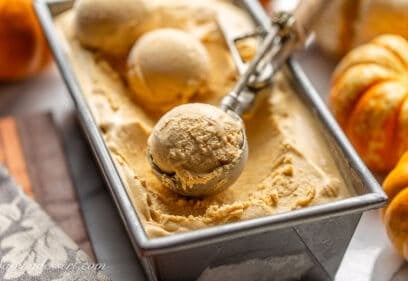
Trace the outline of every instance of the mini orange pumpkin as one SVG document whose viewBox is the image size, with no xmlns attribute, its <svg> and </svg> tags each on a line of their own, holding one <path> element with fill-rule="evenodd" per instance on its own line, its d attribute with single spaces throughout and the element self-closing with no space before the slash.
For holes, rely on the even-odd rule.
<svg viewBox="0 0 408 281">
<path fill-rule="evenodd" d="M 408 261 L 408 152 L 406 152 L 400 160 L 397 165 L 386 178 L 383 184 L 383 187 L 389 198 L 389 204 L 383 211 L 384 222 L 386 227 L 387 233 L 391 241 L 403 257 Z"/>
<path fill-rule="evenodd" d="M 388 171 L 393 168 L 404 151 L 408 150 L 408 43 L 404 38 L 394 35 L 382 35 L 368 43 L 356 48 L 346 55 L 337 67 L 333 75 L 329 101 L 329 105 L 334 115 L 356 149 L 369 168 L 375 171 Z"/>
<path fill-rule="evenodd" d="M 35 74 L 42 70 L 47 65 L 51 58 L 48 47 L 38 22 L 32 6 L 32 0 L 0 0 L 0 81 L 10 81 L 22 79 Z"/>
<path fill-rule="evenodd" d="M 397 34 L 408 39 L 408 0 L 330 0 L 330 5 L 322 14 L 316 26 L 316 41 L 323 50 L 337 58 L 341 58 L 345 54 L 354 47 L 367 42 L 380 34 L 389 33 Z"/>
</svg>

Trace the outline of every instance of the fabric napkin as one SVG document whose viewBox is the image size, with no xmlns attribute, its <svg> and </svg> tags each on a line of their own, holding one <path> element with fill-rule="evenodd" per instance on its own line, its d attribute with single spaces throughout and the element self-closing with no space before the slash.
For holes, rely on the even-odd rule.
<svg viewBox="0 0 408 281">
<path fill-rule="evenodd" d="M 23 281 L 44 281 L 48 280 L 59 281 L 102 281 L 109 280 L 101 271 L 103 265 L 92 263 L 85 253 L 54 223 L 35 201 L 28 197 L 9 175 L 4 166 L 0 165 L 0 280 Z"/>
<path fill-rule="evenodd" d="M 0 119 L 0 163 L 4 164 L 19 185 L 27 195 L 36 200 L 57 225 L 70 237 L 94 260 L 94 253 L 92 247 L 81 212 L 72 180 L 67 166 L 64 152 L 57 129 L 54 124 L 51 114 L 38 114 L 29 116 L 6 117 Z"/>
</svg>

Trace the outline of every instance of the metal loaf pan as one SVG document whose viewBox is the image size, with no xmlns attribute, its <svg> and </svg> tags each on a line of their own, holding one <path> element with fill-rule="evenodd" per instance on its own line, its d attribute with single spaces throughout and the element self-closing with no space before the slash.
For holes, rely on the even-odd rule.
<svg viewBox="0 0 408 281">
<path fill-rule="evenodd" d="M 52 50 L 60 71 L 75 104 L 81 124 L 100 166 L 130 238 L 143 266 L 148 280 L 217 280 L 311 280 L 316 281 L 333 279 L 363 211 L 380 207 L 385 203 L 386 197 L 377 182 L 361 161 L 340 129 L 316 91 L 295 61 L 289 60 L 284 70 L 298 94 L 309 107 L 321 125 L 321 131 L 325 138 L 341 173 L 346 180 L 349 189 L 354 191 L 355 196 L 339 201 L 280 214 L 208 228 L 160 238 L 148 239 L 134 209 L 97 125 L 94 120 L 69 61 L 59 40 L 53 18 L 62 12 L 72 7 L 73 1 L 50 0 L 42 1 L 35 1 L 35 8 Z"/>
</svg>

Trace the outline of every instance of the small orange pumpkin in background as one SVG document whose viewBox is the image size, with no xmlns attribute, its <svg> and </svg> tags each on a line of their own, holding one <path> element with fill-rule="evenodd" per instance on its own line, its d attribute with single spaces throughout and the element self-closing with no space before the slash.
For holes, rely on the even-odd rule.
<svg viewBox="0 0 408 281">
<path fill-rule="evenodd" d="M 327 9 L 323 12 L 316 26 L 316 40 L 320 47 L 329 54 L 336 58 L 340 58 L 353 48 L 367 42 L 381 34 L 390 33 L 397 34 L 408 39 L 408 0 L 330 0 L 330 4 Z"/>
<path fill-rule="evenodd" d="M 368 43 L 354 49 L 345 56 L 337 67 L 333 75 L 329 101 L 329 106 L 340 125 L 368 167 L 374 171 L 381 172 L 391 170 L 404 152 L 408 149 L 408 42 L 402 37 L 395 35 L 382 35 Z"/>
<path fill-rule="evenodd" d="M 340 59 L 344 55 L 353 48 L 362 44 L 366 43 L 375 37 L 382 34 L 389 33 L 397 34 L 408 39 L 408 0 L 328 0 L 330 3 L 324 11 L 319 16 L 315 29 L 315 36 L 316 42 L 325 53 L 336 59 Z M 300 0 L 295 1 L 281 0 L 260 0 L 269 13 L 273 13 L 281 10 L 292 10 Z"/>
<path fill-rule="evenodd" d="M 389 203 L 387 207 L 383 209 L 383 216 L 388 236 L 396 248 L 405 259 L 408 260 L 408 152 L 406 152 L 400 160 L 397 165 L 386 178 L 383 184 L 383 188 L 389 198 Z"/>
<path fill-rule="evenodd" d="M 32 4 L 32 0 L 0 0 L 0 81 L 12 81 L 19 80 L 38 73 L 48 64 L 51 58 L 47 43 L 44 37 L 33 8 Z"/>
</svg>

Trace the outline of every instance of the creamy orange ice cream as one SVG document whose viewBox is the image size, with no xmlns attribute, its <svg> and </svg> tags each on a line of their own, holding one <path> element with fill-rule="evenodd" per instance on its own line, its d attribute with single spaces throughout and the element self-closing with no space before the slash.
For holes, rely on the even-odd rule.
<svg viewBox="0 0 408 281">
<path fill-rule="evenodd" d="M 57 18 L 57 24 L 64 38 L 67 53 L 86 99 L 119 171 L 133 205 L 149 237 L 156 237 L 284 212 L 341 199 L 351 195 L 339 171 L 322 134 L 318 122 L 308 108 L 297 95 L 284 75 L 278 73 L 272 86 L 264 91 L 268 97 L 251 116 L 245 120 L 249 151 L 247 163 L 240 177 L 231 187 L 220 193 L 202 198 L 189 198 L 178 195 L 166 188 L 154 174 L 146 157 L 148 147 L 147 142 L 160 114 L 145 110 L 145 104 L 135 101 L 132 93 L 126 82 L 126 73 L 122 73 L 115 65 L 94 52 L 83 47 L 80 43 L 73 27 L 73 12 L 69 11 Z M 240 23 L 227 27 L 235 32 L 245 32 L 253 28 L 248 17 L 227 3 L 213 0 L 187 2 L 202 3 L 200 20 L 188 16 L 192 8 L 184 1 L 158 1 L 162 6 L 169 5 L 168 9 L 161 10 L 158 14 L 171 13 L 181 15 L 177 26 L 170 26 L 187 32 L 199 40 L 206 50 L 210 63 L 208 86 L 202 96 L 193 96 L 188 102 L 202 102 L 217 105 L 222 97 L 234 86 L 238 74 L 213 16 L 203 16 L 221 12 L 220 17 L 234 17 L 229 23 Z M 254 51 L 248 44 L 246 50 Z M 217 9 L 218 5 L 222 5 L 224 9 Z"/>
<path fill-rule="evenodd" d="M 209 76 L 210 68 L 210 61 L 206 49 L 200 41 L 190 34 L 180 30 L 168 28 L 161 28 L 144 34 L 134 45 L 128 57 L 127 66 L 128 64 L 127 77 L 130 88 L 138 101 L 143 104 L 149 109 L 159 111 L 166 111 L 181 102 L 187 102 L 191 97 L 204 91 Z"/>
<path fill-rule="evenodd" d="M 245 133 L 242 123 L 220 109 L 211 105 L 198 103 L 179 105 L 165 114 L 158 122 L 148 140 L 148 152 L 151 156 L 153 162 L 161 171 L 170 176 L 163 175 L 159 178 L 165 186 L 178 193 L 189 196 L 195 196 L 212 194 L 223 190 L 238 177 L 239 173 L 243 169 L 242 157 L 246 158 Z M 230 179 L 230 175 L 235 177 Z"/>
<path fill-rule="evenodd" d="M 104 51 L 105 53 L 115 55 L 120 55 L 128 51 L 138 36 L 144 32 L 151 29 L 157 25 L 156 21 L 153 14 L 153 1 L 139 0 L 77 0 L 74 7 L 75 15 L 74 27 L 79 41 L 86 46 Z"/>
</svg>

